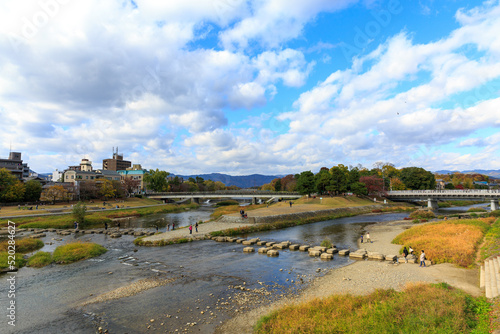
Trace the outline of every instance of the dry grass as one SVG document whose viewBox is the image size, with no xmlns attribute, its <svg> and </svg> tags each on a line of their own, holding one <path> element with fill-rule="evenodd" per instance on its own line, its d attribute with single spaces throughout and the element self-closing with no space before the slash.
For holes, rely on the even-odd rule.
<svg viewBox="0 0 500 334">
<path fill-rule="evenodd" d="M 462 267 L 470 267 L 474 262 L 476 253 L 485 233 L 487 232 L 495 218 L 480 218 L 476 219 L 452 220 L 412 227 L 399 235 L 393 240 L 393 243 L 407 246 L 411 245 L 417 255 L 424 249 L 427 257 L 435 263 L 442 263 L 447 262 L 456 264 Z"/>
<path fill-rule="evenodd" d="M 219 207 L 215 209 L 211 216 L 214 219 L 219 218 L 220 216 L 234 213 L 238 213 L 241 209 L 245 210 L 245 212 L 255 210 L 260 208 L 264 208 L 268 205 L 266 204 L 258 204 L 254 205 L 250 205 L 243 207 L 242 207 L 238 205 L 231 205 Z"/>
<path fill-rule="evenodd" d="M 367 296 L 336 295 L 322 299 L 317 299 L 304 303 L 285 307 L 261 319 L 256 326 L 257 333 L 396 333 L 488 333 L 489 325 L 488 317 L 489 307 L 484 298 L 475 299 L 445 284 L 434 285 L 428 284 L 409 285 L 403 292 L 397 292 L 393 290 L 378 290 Z"/>
<path fill-rule="evenodd" d="M 359 198 L 355 196 L 337 196 L 333 197 L 325 196 L 317 196 L 316 198 L 312 198 L 303 197 L 297 200 L 291 201 L 297 204 L 313 204 L 322 205 L 329 208 L 348 207 L 355 206 L 360 206 L 377 204 L 372 201 L 363 198 Z"/>
</svg>

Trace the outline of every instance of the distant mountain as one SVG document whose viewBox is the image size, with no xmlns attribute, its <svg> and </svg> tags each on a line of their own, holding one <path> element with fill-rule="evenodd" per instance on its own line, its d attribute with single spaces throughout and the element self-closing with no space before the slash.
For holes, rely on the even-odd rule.
<svg viewBox="0 0 500 334">
<path fill-rule="evenodd" d="M 500 178 L 500 170 L 484 170 L 479 169 L 475 170 L 466 170 L 462 171 L 440 170 L 435 172 L 435 173 L 442 174 L 448 174 L 457 172 L 465 174 L 481 174 L 486 175 L 492 178 Z"/>
<path fill-rule="evenodd" d="M 227 186 L 237 186 L 241 188 L 248 188 L 252 187 L 261 186 L 272 181 L 273 179 L 282 177 L 281 175 L 277 176 L 256 174 L 241 176 L 233 176 L 225 174 L 216 173 L 207 174 L 189 175 L 188 176 L 182 175 L 175 175 L 181 177 L 185 180 L 189 179 L 191 177 L 196 178 L 197 176 L 201 177 L 205 180 L 219 181 L 223 183 Z"/>
</svg>

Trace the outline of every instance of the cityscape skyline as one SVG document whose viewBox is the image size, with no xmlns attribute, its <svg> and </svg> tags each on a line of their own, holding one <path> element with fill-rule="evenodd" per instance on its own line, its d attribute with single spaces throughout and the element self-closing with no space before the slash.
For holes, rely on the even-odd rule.
<svg viewBox="0 0 500 334">
<path fill-rule="evenodd" d="M 0 157 L 8 156 L 9 151 L 21 152 L 32 170 L 42 173 L 65 169 L 85 158 L 95 162 L 110 158 L 118 146 L 125 159 L 148 168 L 158 168 L 179 175 L 222 173 L 232 175 L 283 175 L 340 164 L 370 167 L 377 161 L 390 162 L 398 168 L 416 166 L 432 171 L 447 170 L 500 169 L 498 124 L 500 117 L 500 5 L 498 0 L 445 2 L 392 0 L 286 1 L 249 2 L 240 0 L 191 1 L 160 3 L 149 1 L 89 1 L 84 3 L 49 0 L 0 3 L 0 46 Z"/>
</svg>

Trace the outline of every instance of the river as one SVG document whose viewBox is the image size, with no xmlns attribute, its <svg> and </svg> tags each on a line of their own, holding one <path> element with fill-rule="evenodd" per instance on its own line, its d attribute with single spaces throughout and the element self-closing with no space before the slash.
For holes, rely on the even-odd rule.
<svg viewBox="0 0 500 334">
<path fill-rule="evenodd" d="M 8 333 L 95 333 L 97 327 L 101 326 L 113 333 L 178 332 L 212 333 L 221 322 L 250 307 L 273 300 L 285 293 L 293 293 L 302 288 L 312 279 L 328 271 L 353 262 L 347 257 L 335 256 L 332 262 L 309 257 L 307 252 L 283 250 L 277 258 L 254 253 L 242 253 L 242 245 L 234 243 L 219 243 L 209 240 L 162 247 L 135 247 L 132 242 L 135 237 L 126 235 L 115 240 L 104 234 L 90 235 L 76 235 L 68 236 L 72 239 L 89 240 L 104 245 L 109 251 L 100 257 L 67 265 L 51 265 L 42 269 L 21 268 L 16 276 L 16 330 L 5 324 Z M 269 241 L 290 241 L 294 243 L 318 245 L 326 238 L 333 242 L 339 249 L 357 248 L 357 240 L 367 225 L 379 222 L 403 219 L 407 213 L 392 213 L 388 214 L 366 215 L 330 220 L 273 231 L 255 233 L 247 237 L 256 237 Z M 144 278 L 173 279 L 171 283 L 151 289 L 130 297 L 84 306 L 79 305 L 90 298 Z M 158 223 L 163 230 L 168 223 L 175 222 L 177 226 L 183 226 L 195 221 L 208 219 L 212 209 L 205 207 L 197 210 L 174 214 L 161 214 L 133 220 L 129 224 L 134 227 L 154 229 Z M 45 246 L 42 250 L 51 251 L 66 240 L 57 241 L 58 236 L 48 232 L 43 242 L 54 244 Z M 0 294 L 4 322 L 6 317 L 7 294 Z M 241 287 L 251 290 L 242 292 Z M 262 293 L 263 286 L 268 293 Z M 247 304 L 243 298 L 250 300 Z"/>
</svg>

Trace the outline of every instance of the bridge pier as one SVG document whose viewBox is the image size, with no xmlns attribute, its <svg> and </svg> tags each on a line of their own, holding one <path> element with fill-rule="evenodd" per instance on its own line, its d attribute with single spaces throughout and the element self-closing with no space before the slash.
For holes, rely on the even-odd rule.
<svg viewBox="0 0 500 334">
<path fill-rule="evenodd" d="M 499 210 L 500 209 L 499 202 L 497 199 L 492 199 L 491 202 L 491 211 Z"/>
<path fill-rule="evenodd" d="M 258 199 L 256 197 L 252 197 L 252 205 L 254 205 L 258 203 Z"/>
<path fill-rule="evenodd" d="M 191 198 L 191 202 L 194 203 L 199 204 L 200 200 L 200 199 L 196 197 L 192 197 L 194 198 Z"/>
<path fill-rule="evenodd" d="M 439 208 L 438 203 L 438 201 L 434 199 L 428 198 L 428 208 L 433 210 L 437 210 Z"/>
</svg>

